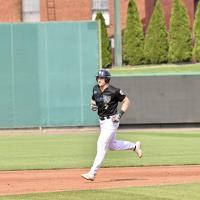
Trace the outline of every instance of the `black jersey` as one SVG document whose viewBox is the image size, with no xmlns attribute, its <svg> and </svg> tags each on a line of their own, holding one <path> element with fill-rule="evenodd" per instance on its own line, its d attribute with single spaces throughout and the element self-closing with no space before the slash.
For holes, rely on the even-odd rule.
<svg viewBox="0 0 200 200">
<path fill-rule="evenodd" d="M 95 85 L 93 89 L 92 101 L 93 100 L 95 101 L 98 108 L 98 113 L 99 117 L 104 117 L 113 115 L 117 113 L 117 110 L 118 102 L 122 102 L 126 96 L 119 88 L 116 88 L 111 85 L 110 85 L 102 92 L 100 89 L 99 85 Z"/>
</svg>

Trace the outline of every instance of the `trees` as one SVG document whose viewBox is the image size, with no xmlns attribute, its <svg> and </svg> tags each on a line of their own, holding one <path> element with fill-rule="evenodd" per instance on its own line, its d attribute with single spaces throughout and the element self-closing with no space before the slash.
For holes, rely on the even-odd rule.
<svg viewBox="0 0 200 200">
<path fill-rule="evenodd" d="M 184 6 L 181 2 L 180 0 L 174 0 L 172 9 L 172 13 L 170 21 L 169 36 L 169 49 L 168 58 L 169 62 L 176 63 L 180 62 L 191 61 L 192 53 L 192 44 L 191 33 L 189 27 L 189 18 L 187 14 L 186 10 Z"/>
<path fill-rule="evenodd" d="M 111 49 L 109 39 L 106 28 L 105 20 L 101 12 L 98 12 L 96 16 L 96 20 L 100 20 L 101 26 L 101 44 L 102 60 L 102 66 L 100 67 L 107 68 L 109 66 L 111 66 L 112 62 Z"/>
<path fill-rule="evenodd" d="M 137 8 L 135 1 L 136 0 L 130 0 L 128 6 L 127 16 L 126 23 L 126 27 L 123 36 L 123 62 L 128 65 L 138 65 L 143 63 L 144 59 L 144 35 L 142 26 Z"/>
<path fill-rule="evenodd" d="M 194 29 L 195 44 L 193 50 L 193 57 L 195 61 L 200 62 L 200 1 L 198 4 L 197 10 L 195 16 L 194 27 L 193 31 Z"/>
<path fill-rule="evenodd" d="M 157 64 L 167 62 L 168 50 L 168 36 L 166 30 L 164 15 L 160 1 L 161 0 L 157 0 L 157 2 L 150 20 L 146 34 L 145 41 L 144 52 L 146 64 L 147 63 Z"/>
</svg>

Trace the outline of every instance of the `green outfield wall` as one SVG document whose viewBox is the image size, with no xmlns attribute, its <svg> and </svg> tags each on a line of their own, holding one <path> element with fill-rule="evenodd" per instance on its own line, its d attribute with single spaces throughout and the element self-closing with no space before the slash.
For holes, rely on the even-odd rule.
<svg viewBox="0 0 200 200">
<path fill-rule="evenodd" d="M 16 24 L 0 24 L 0 92 L 0 128 L 44 127 L 59 126 L 75 126 L 92 125 L 98 123 L 94 113 L 89 110 L 89 104 L 91 97 L 92 86 L 95 80 L 95 75 L 99 67 L 98 46 L 98 30 L 96 22 L 64 22 L 62 23 L 48 23 Z"/>
</svg>

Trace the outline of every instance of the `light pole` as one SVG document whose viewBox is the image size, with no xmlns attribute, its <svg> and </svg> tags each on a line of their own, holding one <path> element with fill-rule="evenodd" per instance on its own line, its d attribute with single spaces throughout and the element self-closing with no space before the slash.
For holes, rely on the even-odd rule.
<svg viewBox="0 0 200 200">
<path fill-rule="evenodd" d="M 121 14 L 120 9 L 121 9 L 120 0 L 114 0 L 114 4 L 115 12 L 114 10 L 115 21 L 114 19 L 115 23 L 115 27 L 114 40 L 114 52 L 115 62 L 115 66 L 122 66 L 122 50 L 121 33 L 121 27 L 120 12 Z"/>
</svg>

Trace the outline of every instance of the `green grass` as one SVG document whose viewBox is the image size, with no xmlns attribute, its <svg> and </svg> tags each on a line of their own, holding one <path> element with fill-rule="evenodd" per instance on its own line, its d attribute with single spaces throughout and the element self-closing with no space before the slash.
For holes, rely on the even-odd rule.
<svg viewBox="0 0 200 200">
<path fill-rule="evenodd" d="M 0 170 L 13 170 L 36 169 L 71 168 L 81 168 L 90 167 L 94 159 L 96 152 L 96 141 L 98 136 L 97 132 L 88 134 L 70 134 L 62 135 L 64 134 L 46 135 L 0 135 Z M 136 132 L 134 131 L 129 133 L 119 133 L 117 138 L 123 140 L 128 140 L 132 141 L 141 140 L 143 144 L 144 157 L 140 160 L 139 160 L 132 151 L 110 151 L 106 157 L 102 167 L 121 166 L 132 166 L 155 165 L 172 165 L 195 164 L 200 164 L 200 144 L 199 146 L 200 138 L 200 131 L 180 132 Z"/>
<path fill-rule="evenodd" d="M 68 134 L 64 135 L 60 134 L 50 135 L 0 135 L 0 169 L 3 170 L 41 169 L 62 168 L 73 168 L 90 167 L 94 158 L 96 151 L 96 142 L 98 135 L 94 133 L 86 134 Z M 114 152 L 109 152 L 103 165 L 107 167 L 112 166 L 130 166 L 153 165 L 167 165 L 200 164 L 200 144 L 200 131 L 177 131 L 169 132 L 165 131 L 155 132 L 146 131 L 140 132 L 134 131 L 127 133 L 119 133 L 117 137 L 119 139 L 134 141 L 139 139 L 143 142 L 144 157 L 139 161 L 132 151 Z M 43 193 L 23 195 L 5 196 L 0 196 L 0 200 L 50 200 L 48 199 L 71 200 L 104 200 L 102 199 L 116 200 L 120 199 L 127 200 L 180 200 L 200 200 L 200 184 L 195 184 L 188 184 L 165 186 L 139 187 L 134 187 L 118 189 L 102 190 L 77 191 L 50 193 Z"/>
<path fill-rule="evenodd" d="M 116 76 L 149 76 L 172 75 L 199 75 L 200 73 L 200 63 L 195 63 L 197 64 L 170 64 L 154 65 L 142 66 L 138 66 L 130 67 L 132 66 L 122 67 L 115 67 L 111 69 L 110 68 L 111 75 Z"/>
<path fill-rule="evenodd" d="M 80 160 L 87 156 L 91 156 L 89 151 L 92 147 L 95 141 L 95 137 L 94 133 L 91 137 L 80 135 L 44 135 L 8 135 L 10 136 L 4 135 L 0 136 L 0 170 L 13 170 L 36 169 L 44 169 L 61 168 L 80 167 L 84 166 L 78 164 Z M 87 148 L 86 143 L 90 143 Z"/>
<path fill-rule="evenodd" d="M 200 184 L 183 184 L 181 185 L 162 186 L 146 187 L 135 187 L 119 189 L 101 190 L 79 191 L 66 192 L 52 193 L 35 194 L 25 195 L 18 195 L 14 196 L 0 197 L 0 200 L 48 200 L 52 199 L 67 200 L 103 200 L 107 199 L 112 200 L 120 200 L 118 199 L 127 200 L 182 200 L 200 200 Z"/>
</svg>

